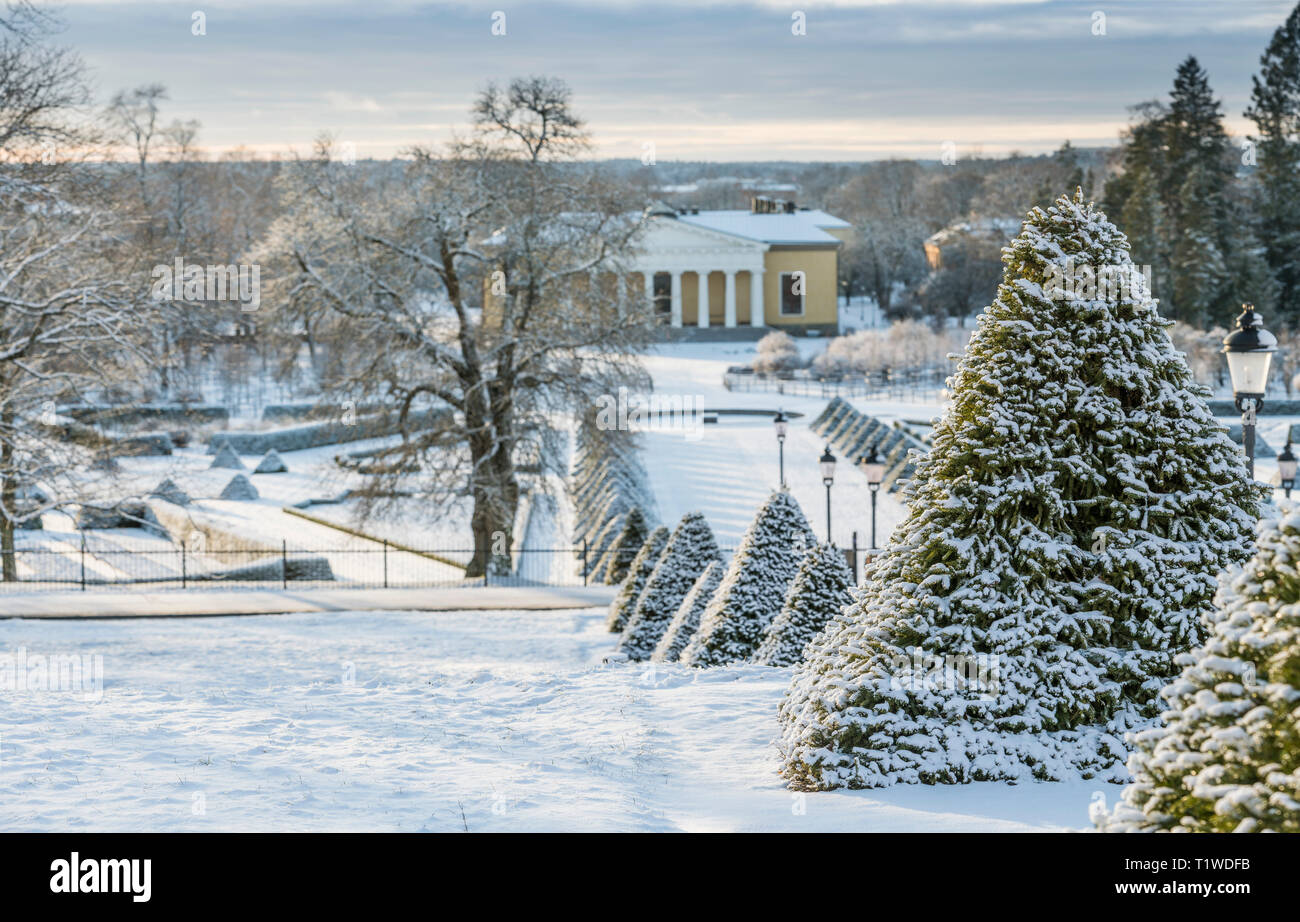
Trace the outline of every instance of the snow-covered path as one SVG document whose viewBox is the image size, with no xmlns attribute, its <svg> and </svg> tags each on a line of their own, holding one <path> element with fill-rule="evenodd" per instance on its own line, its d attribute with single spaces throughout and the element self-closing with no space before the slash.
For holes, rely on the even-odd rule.
<svg viewBox="0 0 1300 922">
<path fill-rule="evenodd" d="M 172 621 L 0 622 L 0 659 L 70 653 L 102 656 L 104 693 L 0 690 L 5 718 L 0 724 L 0 830 L 858 830 L 1023 830 L 1085 826 L 1093 784 L 980 785 L 792 795 L 776 777 L 775 708 L 789 681 L 788 671 L 750 665 L 708 670 L 601 663 L 615 642 L 602 628 L 603 610 L 584 611 L 321 614 Z"/>
</svg>

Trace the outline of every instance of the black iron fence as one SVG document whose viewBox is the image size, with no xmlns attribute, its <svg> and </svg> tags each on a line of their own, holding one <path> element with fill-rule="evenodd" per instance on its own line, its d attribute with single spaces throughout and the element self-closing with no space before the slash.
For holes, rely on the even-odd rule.
<svg viewBox="0 0 1300 922">
<path fill-rule="evenodd" d="M 15 572 L 17 579 L 0 579 L 0 596 L 7 592 L 108 589 L 167 590 L 230 588 L 405 588 L 483 586 L 540 586 L 571 587 L 598 584 L 597 555 L 583 545 L 558 548 L 524 548 L 494 559 L 486 576 L 466 577 L 466 568 L 473 556 L 472 548 L 426 549 L 378 543 L 371 547 L 299 548 L 282 541 L 280 548 L 217 550 L 178 546 L 151 550 L 71 541 L 60 547 L 18 548 L 12 554 L 0 553 L 4 573 Z M 855 531 L 851 545 L 842 549 L 856 582 L 873 551 L 859 546 Z M 724 548 L 721 555 L 729 561 L 734 549 Z"/>
<path fill-rule="evenodd" d="M 0 554 L 5 573 L 16 574 L 17 579 L 0 579 L 0 593 L 44 590 L 238 588 L 316 588 L 337 587 L 378 588 L 495 585 L 582 586 L 594 581 L 583 564 L 588 555 L 582 546 L 544 549 L 524 548 L 494 559 L 486 576 L 466 577 L 466 568 L 473 557 L 472 549 L 454 548 L 421 549 L 377 543 L 372 547 L 300 548 L 283 542 L 279 548 L 220 550 L 179 546 L 155 549 L 106 547 L 70 542 L 61 547 L 17 548 L 12 555 Z"/>
<path fill-rule="evenodd" d="M 877 377 L 847 376 L 836 379 L 820 379 L 796 373 L 763 375 L 751 373 L 728 372 L 724 374 L 723 385 L 731 392 L 759 392 L 826 399 L 837 397 L 857 397 L 866 399 L 916 402 L 938 402 L 942 397 L 948 372 L 941 371 L 896 372 L 887 379 Z"/>
</svg>

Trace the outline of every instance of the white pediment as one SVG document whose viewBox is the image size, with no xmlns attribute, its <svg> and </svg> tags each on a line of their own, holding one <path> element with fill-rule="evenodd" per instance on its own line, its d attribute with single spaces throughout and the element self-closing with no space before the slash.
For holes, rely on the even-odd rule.
<svg viewBox="0 0 1300 922">
<path fill-rule="evenodd" d="M 759 241 L 749 240 L 714 230 L 693 225 L 668 217 L 652 217 L 638 237 L 632 262 L 636 267 L 662 271 L 678 270 L 691 271 L 703 267 L 715 270 L 736 269 L 761 269 L 767 245 Z"/>
</svg>

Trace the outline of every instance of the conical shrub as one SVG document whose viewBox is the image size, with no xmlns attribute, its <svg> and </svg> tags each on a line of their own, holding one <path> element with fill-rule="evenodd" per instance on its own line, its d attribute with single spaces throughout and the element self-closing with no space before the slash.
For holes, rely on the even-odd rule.
<svg viewBox="0 0 1300 922">
<path fill-rule="evenodd" d="M 715 538 L 703 514 L 696 512 L 685 515 L 672 535 L 661 558 L 650 577 L 623 634 L 617 650 L 633 661 L 649 659 L 682 602 L 704 570 L 711 564 L 721 560 Z"/>
<path fill-rule="evenodd" d="M 853 578 L 842 551 L 830 544 L 822 544 L 807 553 L 791 586 L 780 614 L 772 623 L 755 656 L 755 662 L 773 666 L 791 666 L 801 661 L 805 646 L 852 601 Z"/>
<path fill-rule="evenodd" d="M 698 666 L 718 665 L 748 660 L 753 656 L 772 622 L 780 612 L 784 598 L 807 550 L 815 546 L 816 541 L 798 504 L 788 492 L 776 491 L 763 505 L 743 537 L 716 592 L 701 616 L 700 628 L 682 653 L 681 661 Z"/>
<path fill-rule="evenodd" d="M 1200 643 L 1218 572 L 1247 556 L 1262 493 L 1247 477 L 1243 457 L 1214 418 L 1129 257 L 1128 240 L 1080 195 L 1029 213 L 1020 235 L 1003 251 L 1004 277 L 993 304 L 984 311 L 949 387 L 953 398 L 906 490 L 909 513 L 869 572 L 862 596 L 832 634 L 811 644 L 781 708 L 785 777 L 797 788 L 872 787 L 891 783 L 1124 777 L 1124 734 L 1156 719 L 1155 694 L 1172 677 L 1174 657 Z"/>
<path fill-rule="evenodd" d="M 689 641 L 698 629 L 701 614 L 713 596 L 724 574 L 724 564 L 720 561 L 712 561 L 699 577 L 681 603 L 651 656 L 651 660 L 657 662 L 676 662 Z"/>
<path fill-rule="evenodd" d="M 1292 506 L 1279 519 L 1261 523 L 1255 556 L 1243 568 L 1227 577 L 1216 599 L 1218 608 L 1205 646 L 1177 658 L 1183 672 L 1161 693 L 1167 707 L 1162 724 L 1137 734 L 1137 748 L 1127 763 L 1133 778 L 1111 816 L 1098 823 L 1106 831 L 1300 832 L 1300 516 Z"/>
<path fill-rule="evenodd" d="M 610 632 L 621 633 L 634 613 L 643 590 L 660 558 L 669 538 L 668 530 L 662 525 L 652 532 L 635 557 L 629 569 L 629 573 L 612 603 L 606 625 Z"/>
</svg>

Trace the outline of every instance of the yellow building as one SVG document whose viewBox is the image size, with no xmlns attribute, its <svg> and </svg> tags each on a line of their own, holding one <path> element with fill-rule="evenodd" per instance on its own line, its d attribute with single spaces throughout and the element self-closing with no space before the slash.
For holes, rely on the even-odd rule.
<svg viewBox="0 0 1300 922">
<path fill-rule="evenodd" d="M 838 333 L 838 250 L 852 232 L 849 223 L 819 210 L 797 208 L 791 203 L 755 197 L 750 210 L 681 211 L 662 206 L 654 208 L 628 267 L 639 276 L 645 292 L 671 327 L 696 329 L 776 328 L 794 332 Z"/>
</svg>

